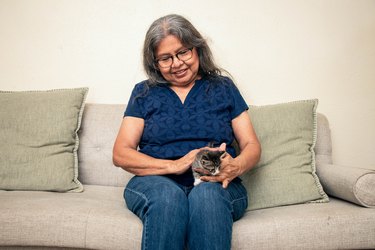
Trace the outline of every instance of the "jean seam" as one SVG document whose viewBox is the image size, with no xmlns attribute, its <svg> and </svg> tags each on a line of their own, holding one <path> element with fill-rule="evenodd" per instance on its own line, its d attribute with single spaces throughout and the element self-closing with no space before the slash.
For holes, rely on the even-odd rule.
<svg viewBox="0 0 375 250">
<path fill-rule="evenodd" d="M 237 221 L 239 219 L 243 216 L 243 211 L 241 215 L 237 215 L 236 217 L 234 210 L 235 204 L 236 202 L 240 202 L 244 201 L 247 204 L 246 199 L 247 199 L 247 196 L 243 196 L 245 197 L 238 198 L 232 201 L 231 204 L 233 219 L 233 221 Z M 246 204 L 246 207 L 248 206 Z M 246 208 L 245 209 L 246 212 Z"/>
<path fill-rule="evenodd" d="M 147 215 L 148 211 L 147 211 L 144 216 L 143 229 L 145 233 L 145 235 L 144 233 L 145 239 L 142 241 L 145 243 L 144 248 L 144 250 L 147 249 L 146 242 L 147 242 L 148 230 L 145 229 L 147 229 L 148 219 L 147 221 L 148 216 Z M 142 208 L 142 210 L 147 206 L 149 205 L 149 201 L 146 196 L 142 193 L 129 188 L 126 188 L 126 190 L 135 194 L 141 197 L 141 198 L 145 200 L 145 204 Z"/>
<path fill-rule="evenodd" d="M 234 205 L 234 203 L 238 201 L 245 200 L 248 198 L 246 197 L 240 197 L 242 198 L 235 199 L 231 201 L 231 204 Z"/>
<path fill-rule="evenodd" d="M 148 199 L 147 198 L 143 193 L 135 191 L 135 190 L 128 188 L 126 188 L 126 190 L 136 194 L 140 196 L 145 200 L 146 200 L 147 205 L 148 203 Z"/>
<path fill-rule="evenodd" d="M 143 241 L 145 245 L 144 244 L 144 249 L 142 250 L 146 250 L 147 248 L 147 244 L 146 246 L 147 242 L 148 234 L 148 230 L 146 230 L 148 223 L 148 216 L 145 215 L 145 219 L 143 227 L 144 227 L 145 232 L 144 237 L 145 237 L 144 241 Z M 148 212 L 149 211 L 145 212 L 148 213 Z"/>
</svg>

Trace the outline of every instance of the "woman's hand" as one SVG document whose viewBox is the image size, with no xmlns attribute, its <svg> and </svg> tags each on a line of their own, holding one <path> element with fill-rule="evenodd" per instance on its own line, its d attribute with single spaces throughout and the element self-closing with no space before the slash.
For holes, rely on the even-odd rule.
<svg viewBox="0 0 375 250">
<path fill-rule="evenodd" d="M 201 149 L 196 149 L 189 152 L 189 153 L 182 157 L 174 161 L 173 173 L 178 175 L 182 174 L 188 170 L 191 166 L 197 154 Z"/>
<path fill-rule="evenodd" d="M 144 128 L 144 119 L 133 117 L 125 117 L 122 123 L 113 148 L 113 161 L 114 165 L 120 167 L 129 172 L 135 175 L 141 176 L 152 175 L 181 174 L 185 172 L 191 165 L 200 149 L 193 150 L 178 160 L 158 159 L 142 153 L 137 150 Z"/>
<path fill-rule="evenodd" d="M 221 157 L 221 165 L 220 172 L 218 175 L 214 176 L 202 176 L 201 179 L 202 181 L 217 182 L 221 182 L 223 187 L 223 188 L 227 188 L 229 184 L 233 179 L 242 174 L 241 167 L 231 155 L 227 153 L 224 153 Z"/>
<path fill-rule="evenodd" d="M 250 119 L 250 117 L 247 111 L 243 111 L 242 113 L 232 120 L 232 125 L 234 134 L 240 148 L 241 153 L 235 158 L 233 158 L 227 153 L 222 156 L 221 165 L 221 169 L 219 174 L 215 176 L 207 176 L 201 177 L 201 180 L 206 181 L 218 182 L 222 182 L 223 187 L 226 188 L 232 180 L 236 177 L 241 175 L 249 170 L 256 165 L 260 158 L 261 152 L 261 147 Z"/>
</svg>

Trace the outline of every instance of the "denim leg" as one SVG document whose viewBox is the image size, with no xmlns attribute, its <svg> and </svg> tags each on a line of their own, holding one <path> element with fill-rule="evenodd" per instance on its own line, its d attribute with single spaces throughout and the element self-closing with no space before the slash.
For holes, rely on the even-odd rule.
<svg viewBox="0 0 375 250">
<path fill-rule="evenodd" d="M 188 197 L 189 201 L 189 214 L 188 237 L 188 248 L 192 250 L 228 250 L 231 248 L 232 230 L 233 222 L 242 217 L 248 205 L 246 188 L 245 189 L 240 180 L 234 180 L 225 190 L 220 183 L 203 182 L 193 188 Z"/>
<path fill-rule="evenodd" d="M 142 220 L 143 224 L 142 249 L 152 250 L 156 249 L 163 250 L 183 250 L 185 245 L 186 232 L 188 220 L 188 201 L 185 192 L 173 181 L 166 177 L 160 176 L 142 176 L 144 177 L 134 176 L 129 182 L 124 192 L 124 197 L 128 208 Z"/>
</svg>

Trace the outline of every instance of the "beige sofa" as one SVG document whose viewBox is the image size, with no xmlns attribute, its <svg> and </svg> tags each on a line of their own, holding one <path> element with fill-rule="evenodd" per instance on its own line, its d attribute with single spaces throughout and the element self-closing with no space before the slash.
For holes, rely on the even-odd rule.
<svg viewBox="0 0 375 250">
<path fill-rule="evenodd" d="M 81 193 L 65 193 L 22 191 L 0 191 L 0 249 L 140 249 L 142 226 L 141 221 L 126 208 L 123 199 L 123 188 L 132 175 L 119 168 L 114 167 L 112 163 L 112 146 L 120 124 L 125 105 L 86 104 L 80 134 L 79 165 L 79 179 L 84 185 L 85 191 Z M 348 249 L 375 248 L 375 209 L 363 207 L 374 205 L 375 194 L 368 191 L 369 187 L 375 183 L 375 175 L 373 171 L 359 168 L 351 168 L 332 165 L 330 131 L 327 119 L 320 113 L 318 119 L 318 136 L 316 148 L 317 171 L 324 189 L 330 197 L 330 203 L 293 205 L 248 211 L 243 218 L 234 224 L 232 249 Z"/>
</svg>

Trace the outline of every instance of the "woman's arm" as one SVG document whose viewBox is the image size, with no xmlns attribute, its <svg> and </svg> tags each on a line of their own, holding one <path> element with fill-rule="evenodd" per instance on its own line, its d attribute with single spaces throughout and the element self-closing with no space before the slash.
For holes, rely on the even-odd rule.
<svg viewBox="0 0 375 250">
<path fill-rule="evenodd" d="M 236 139 L 239 145 L 240 149 L 240 154 L 236 158 L 232 158 L 229 154 L 225 154 L 225 155 L 221 160 L 221 170 L 219 175 L 215 176 L 205 176 L 200 178 L 204 181 L 222 182 L 225 189 L 230 182 L 236 177 L 241 175 L 249 170 L 259 161 L 261 152 L 261 147 L 255 132 L 248 113 L 249 112 L 245 111 L 238 116 L 232 120 L 232 126 L 234 133 Z"/>
<path fill-rule="evenodd" d="M 143 132 L 144 126 L 144 119 L 133 117 L 125 117 L 123 120 L 113 148 L 113 162 L 115 166 L 120 167 L 129 172 L 139 176 L 150 175 L 179 174 L 184 173 L 190 166 L 193 161 L 198 150 L 193 150 L 183 157 L 177 160 L 169 160 L 157 159 L 137 151 L 137 148 Z"/>
<path fill-rule="evenodd" d="M 245 111 L 242 113 L 232 121 L 232 125 L 235 137 L 239 145 L 240 149 L 240 154 L 234 159 L 238 164 L 240 168 L 240 175 L 241 175 L 249 170 L 258 163 L 261 153 L 261 146 L 257 137 L 254 129 L 249 115 L 247 111 Z"/>
</svg>

